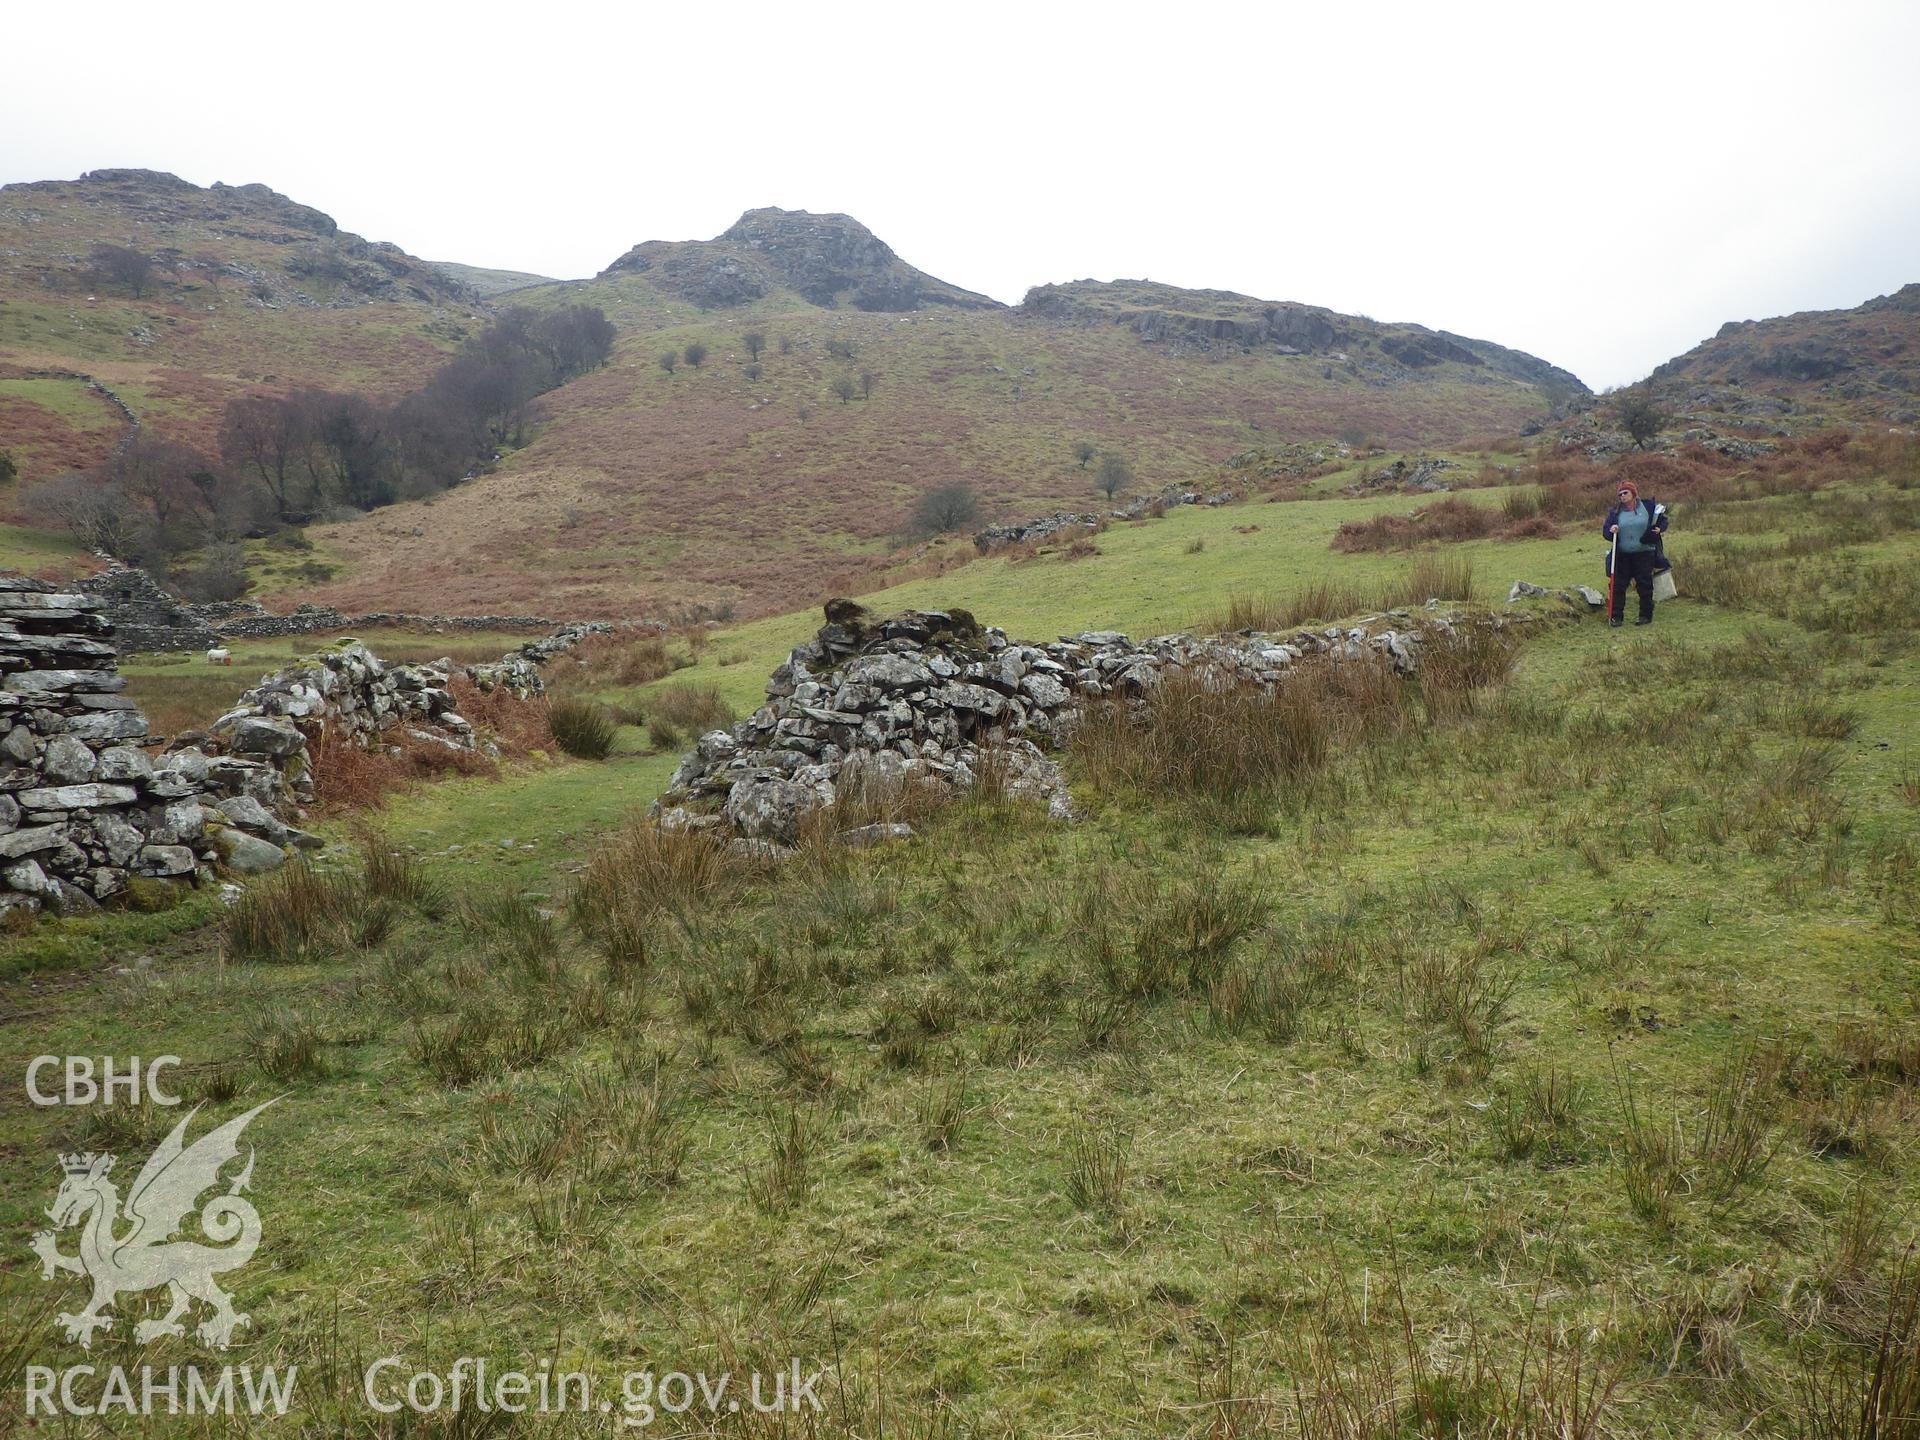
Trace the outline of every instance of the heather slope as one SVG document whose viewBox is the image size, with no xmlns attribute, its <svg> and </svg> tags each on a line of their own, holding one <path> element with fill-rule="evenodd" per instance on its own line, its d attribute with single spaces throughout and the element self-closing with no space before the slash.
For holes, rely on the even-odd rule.
<svg viewBox="0 0 1920 1440">
<path fill-rule="evenodd" d="M 341 579 L 298 595 L 352 605 L 445 595 L 463 609 L 532 601 L 569 614 L 762 613 L 808 603 L 903 547 L 914 503 L 934 486 L 964 484 L 977 495 L 983 520 L 1095 503 L 1094 471 L 1073 453 L 1080 442 L 1129 462 L 1132 494 L 1172 484 L 1206 486 L 1229 458 L 1254 446 L 1347 439 L 1402 447 L 1451 445 L 1517 430 L 1585 390 L 1567 371 L 1492 343 L 1297 306 L 1133 282 L 1045 287 L 1011 310 L 917 272 L 848 218 L 755 210 L 714 241 L 640 244 L 593 280 L 514 292 L 517 304 L 598 304 L 622 331 L 612 365 L 545 398 L 535 438 L 492 473 L 449 495 L 326 529 L 320 538 L 346 564 Z M 705 363 L 663 368 L 661 355 L 704 345 Z"/>
</svg>

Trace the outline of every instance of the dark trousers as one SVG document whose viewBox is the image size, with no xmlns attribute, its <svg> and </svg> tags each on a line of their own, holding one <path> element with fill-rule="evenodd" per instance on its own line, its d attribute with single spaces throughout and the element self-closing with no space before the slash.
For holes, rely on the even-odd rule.
<svg viewBox="0 0 1920 1440">
<path fill-rule="evenodd" d="M 1618 551 L 1614 557 L 1614 575 L 1612 579 L 1610 619 L 1623 619 L 1629 583 L 1639 591 L 1639 619 L 1651 620 L 1654 611 L 1653 582 L 1656 553 L 1651 549 L 1636 552 Z"/>
</svg>

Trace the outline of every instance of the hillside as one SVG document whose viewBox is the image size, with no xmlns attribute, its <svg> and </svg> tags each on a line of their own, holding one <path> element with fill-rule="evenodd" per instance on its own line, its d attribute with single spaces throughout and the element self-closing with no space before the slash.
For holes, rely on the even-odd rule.
<svg viewBox="0 0 1920 1440">
<path fill-rule="evenodd" d="M 511 270 L 492 269 L 445 261 L 430 261 L 425 263 L 452 283 L 462 286 L 485 299 L 491 299 L 515 290 L 558 283 L 553 277 Z"/>
<path fill-rule="evenodd" d="M 626 721 L 605 760 L 534 763 L 393 795 L 363 850 L 360 812 L 321 818 L 323 863 L 261 881 L 230 910 L 210 886 L 173 910 L 111 914 L 0 936 L 0 1034 L 16 1053 L 175 1055 L 196 1133 L 278 1096 L 250 1131 L 250 1194 L 272 1246 L 225 1282 L 251 1320 L 236 1357 L 302 1368 L 294 1424 L 317 1436 L 378 1431 L 357 1383 L 367 1356 L 446 1376 L 458 1356 L 587 1373 L 609 1401 L 637 1362 L 831 1372 L 811 1435 L 1809 1436 L 1899 1433 L 1854 1424 L 1876 1397 L 1920 1389 L 1911 1230 L 1919 1191 L 1915 864 L 1919 507 L 1863 446 L 1839 465 L 1755 469 L 1685 511 L 1672 550 L 1688 593 L 1647 630 L 1616 630 L 1552 600 L 1499 604 L 1514 577 L 1559 587 L 1596 578 L 1592 536 L 1463 543 L 1473 612 L 1555 616 L 1405 682 L 1356 656 L 1347 688 L 1309 665 L 1283 683 L 1319 685 L 1299 708 L 1242 692 L 1225 712 L 1144 701 L 1057 751 L 1080 814 L 1070 824 L 993 793 L 851 801 L 777 864 L 644 819 L 691 739 L 686 715 L 748 714 L 817 611 L 677 638 L 636 635 L 551 678 L 562 694 L 604 700 Z M 877 610 L 963 606 L 1016 639 L 1201 627 L 1239 594 L 1292 603 L 1325 584 L 1406 591 L 1404 560 L 1331 548 L 1338 525 L 1405 502 L 1370 496 L 1181 511 L 1100 534 L 1096 554 L 1005 555 L 871 598 Z M 86 1298 L 82 1276 L 42 1278 L 23 1246 L 45 1225 L 60 1153 L 114 1151 L 130 1172 L 185 1110 L 0 1106 L 0 1222 L 24 1257 L 0 1276 L 16 1352 L 58 1367 L 123 1355 L 140 1300 L 86 1353 L 56 1323 Z M 191 1331 L 150 1341 L 148 1364 L 213 1363 Z M 868 849 L 835 837 L 878 816 L 915 834 Z M 135 699 L 209 672 L 132 666 Z M 774 1435 L 779 1425 L 696 1418 L 680 1428 Z M 290 653 L 258 641 L 224 682 Z"/>
<path fill-rule="evenodd" d="M 1712 338 L 1653 370 L 1649 382 L 1668 405 L 1693 415 L 1730 417 L 1792 431 L 1809 429 L 1831 419 L 1910 427 L 1920 424 L 1920 282 L 1850 309 L 1802 312 L 1772 319 L 1727 322 Z"/>
<path fill-rule="evenodd" d="M 389 244 L 375 243 L 340 229 L 331 217 L 257 184 L 199 187 L 165 173 L 141 170 L 95 170 L 74 181 L 33 182 L 0 187 L 0 386 L 0 448 L 15 447 L 28 479 L 98 459 L 97 431 L 119 428 L 125 417 L 70 375 L 95 377 L 137 416 L 174 439 L 208 447 L 226 400 L 253 387 L 325 386 L 385 395 L 404 390 L 475 327 L 476 290 Z M 119 246 L 147 260 L 147 273 L 98 274 L 93 258 L 99 246 Z"/>
<path fill-rule="evenodd" d="M 914 502 L 933 486 L 964 483 L 978 495 L 983 518 L 1011 518 L 1094 501 L 1093 472 L 1073 455 L 1077 441 L 1124 456 L 1136 477 L 1129 493 L 1206 483 L 1227 459 L 1254 446 L 1340 441 L 1440 447 L 1515 431 L 1586 388 L 1564 370 L 1487 342 L 1291 305 L 1128 282 L 1045 287 L 1013 310 L 918 272 L 851 218 L 756 209 L 711 242 L 644 242 L 591 280 L 515 292 L 516 304 L 597 304 L 621 330 L 612 365 L 548 396 L 532 442 L 459 492 L 314 532 L 342 578 L 285 597 L 400 606 L 431 594 L 442 607 L 488 609 L 538 598 L 554 614 L 761 613 L 811 602 L 851 569 L 898 551 Z M 663 369 L 660 355 L 704 344 L 705 364 Z M 748 353 L 748 335 L 765 337 L 758 360 Z M 834 393 L 842 379 L 860 387 L 850 399 Z"/>
</svg>

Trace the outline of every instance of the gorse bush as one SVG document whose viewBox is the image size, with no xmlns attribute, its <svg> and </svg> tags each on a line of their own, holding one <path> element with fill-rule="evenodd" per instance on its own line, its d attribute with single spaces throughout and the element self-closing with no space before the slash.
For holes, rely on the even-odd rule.
<svg viewBox="0 0 1920 1440">
<path fill-rule="evenodd" d="M 560 697 L 550 702 L 547 713 L 547 722 L 559 747 L 568 754 L 578 758 L 596 760 L 604 759 L 612 752 L 617 730 L 615 719 L 605 707 L 595 702 L 575 697 Z"/>
</svg>

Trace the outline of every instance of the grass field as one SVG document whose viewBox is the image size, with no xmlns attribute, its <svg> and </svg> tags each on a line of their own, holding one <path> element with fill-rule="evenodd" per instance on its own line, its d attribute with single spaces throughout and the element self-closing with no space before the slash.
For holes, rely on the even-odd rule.
<svg viewBox="0 0 1920 1440">
<path fill-rule="evenodd" d="M 38 967 L 0 984 L 4 1066 L 41 1052 L 183 1056 L 182 1088 L 222 1119 L 279 1094 L 249 1134 L 266 1242 L 234 1287 L 252 1318 L 232 1358 L 299 1363 L 304 1434 L 470 1434 L 474 1421 L 372 1415 L 356 1395 L 362 1365 L 385 1354 L 444 1372 L 456 1355 L 589 1371 L 828 1368 L 820 1435 L 1872 1435 L 1851 1422 L 1878 1355 L 1902 1405 L 1920 1366 L 1907 1248 L 1920 1181 L 1916 1151 L 1920 667 L 1909 495 L 1863 476 L 1814 501 L 1741 500 L 1678 516 L 1671 552 L 1717 603 L 1682 599 L 1645 631 L 1575 617 L 1525 641 L 1507 678 L 1463 695 L 1405 689 L 1323 764 L 1228 822 L 1178 785 L 1127 786 L 1084 756 L 1069 768 L 1087 817 L 1064 827 L 987 798 L 949 806 L 887 851 L 812 851 L 776 871 L 713 862 L 628 827 L 678 759 L 630 725 L 613 757 L 425 787 L 388 804 L 373 854 L 261 885 L 231 923 L 199 930 L 205 910 L 44 928 L 0 963 Z M 962 605 L 1018 636 L 1190 627 L 1241 599 L 1402 577 L 1409 556 L 1333 552 L 1337 524 L 1402 497 L 1192 509 L 1093 536 L 1096 555 L 993 559 L 868 597 L 873 606 Z M 40 1112 L 0 1099 L 5 1363 L 76 1363 L 44 1312 L 53 1296 L 24 1247 L 57 1183 L 56 1150 L 118 1149 L 132 1165 L 175 1118 L 150 1111 Z M 803 613 L 672 639 L 679 669 L 626 685 L 614 665 L 553 676 L 645 720 L 669 691 L 709 685 L 740 712 L 816 616 Z M 1499 604 L 1511 580 L 1595 583 L 1596 540 L 1467 543 L 1479 602 Z M 121 1323 L 86 1358 L 132 1364 L 140 1350 Z M 208 1362 L 194 1342 L 160 1340 L 146 1363 Z M 754 1416 L 721 1416 L 718 1433 L 782 1433 Z M 584 1434 L 579 1417 L 487 1433 Z"/>
</svg>

